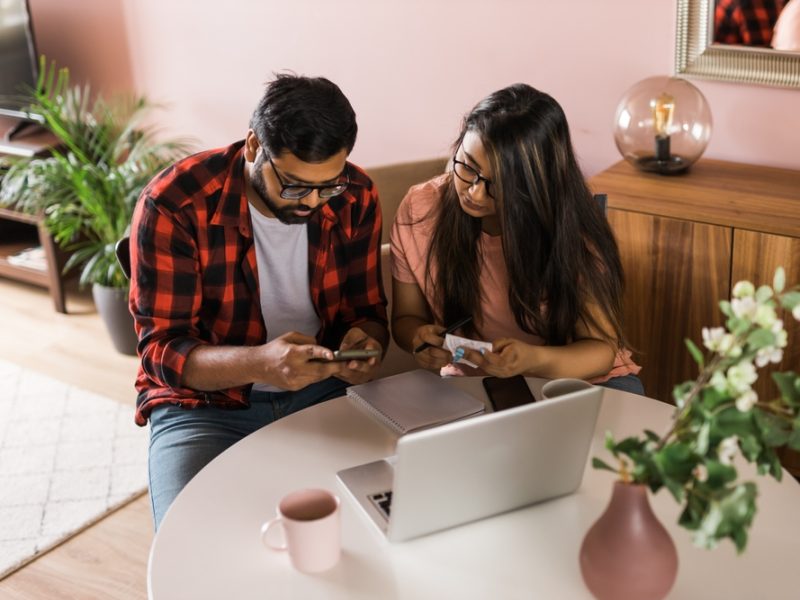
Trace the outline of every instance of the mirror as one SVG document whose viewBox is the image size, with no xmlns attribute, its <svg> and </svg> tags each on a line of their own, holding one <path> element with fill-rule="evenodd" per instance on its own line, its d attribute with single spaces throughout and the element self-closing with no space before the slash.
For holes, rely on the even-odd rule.
<svg viewBox="0 0 800 600">
<path fill-rule="evenodd" d="M 677 0 L 678 9 L 676 33 L 675 74 L 691 77 L 733 82 L 751 83 L 781 87 L 800 88 L 800 53 L 744 46 L 712 44 L 713 20 L 715 0 Z"/>
</svg>

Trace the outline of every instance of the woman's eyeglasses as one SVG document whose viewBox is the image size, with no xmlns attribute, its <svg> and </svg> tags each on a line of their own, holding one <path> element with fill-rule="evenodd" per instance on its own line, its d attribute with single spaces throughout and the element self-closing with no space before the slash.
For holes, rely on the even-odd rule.
<svg viewBox="0 0 800 600">
<path fill-rule="evenodd" d="M 476 185 L 482 181 L 484 184 L 487 195 L 493 198 L 492 189 L 492 181 L 489 179 L 483 176 L 473 168 L 464 162 L 458 160 L 457 158 L 453 157 L 453 170 L 455 175 L 462 181 L 471 185 Z"/>
<path fill-rule="evenodd" d="M 286 183 L 270 157 L 268 157 L 269 162 L 281 186 L 280 197 L 284 199 L 295 200 L 301 199 L 309 195 L 313 190 L 317 190 L 320 198 L 328 199 L 342 194 L 348 187 L 350 183 L 349 174 L 346 166 L 339 178 L 345 177 L 346 181 L 330 184 L 300 184 Z"/>
</svg>

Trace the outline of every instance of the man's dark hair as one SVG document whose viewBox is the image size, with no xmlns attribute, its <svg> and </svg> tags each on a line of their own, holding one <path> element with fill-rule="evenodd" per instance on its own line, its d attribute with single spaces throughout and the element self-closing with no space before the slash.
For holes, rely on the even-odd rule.
<svg viewBox="0 0 800 600">
<path fill-rule="evenodd" d="M 287 150 L 305 162 L 322 162 L 346 148 L 348 155 L 355 144 L 357 129 L 355 113 L 350 103 L 337 85 L 322 77 L 311 78 L 292 74 L 278 74 L 274 80 L 267 84 L 266 90 L 251 118 L 250 126 L 270 156 L 278 156 Z"/>
</svg>

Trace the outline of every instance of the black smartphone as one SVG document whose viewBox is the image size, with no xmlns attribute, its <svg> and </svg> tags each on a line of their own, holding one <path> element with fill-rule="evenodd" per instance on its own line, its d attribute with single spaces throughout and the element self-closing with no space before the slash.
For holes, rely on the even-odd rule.
<svg viewBox="0 0 800 600">
<path fill-rule="evenodd" d="M 314 358 L 310 362 L 341 362 L 353 360 L 367 360 L 370 358 L 380 356 L 382 350 L 375 348 L 370 349 L 360 349 L 338 350 L 333 352 L 333 359 Z"/>
<path fill-rule="evenodd" d="M 483 385 L 495 412 L 534 402 L 537 400 L 531 391 L 523 375 L 516 375 L 508 378 L 488 377 L 483 378 Z"/>
</svg>

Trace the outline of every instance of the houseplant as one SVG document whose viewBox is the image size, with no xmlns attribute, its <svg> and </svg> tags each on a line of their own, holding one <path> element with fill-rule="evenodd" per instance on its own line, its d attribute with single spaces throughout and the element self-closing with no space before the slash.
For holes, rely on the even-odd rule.
<svg viewBox="0 0 800 600">
<path fill-rule="evenodd" d="M 712 548 L 728 537 L 741 553 L 746 547 L 748 530 L 756 513 L 756 483 L 740 481 L 734 460 L 737 455 L 756 465 L 759 474 L 769 474 L 779 481 L 783 473 L 775 449 L 785 445 L 800 450 L 800 375 L 794 372 L 773 373 L 779 396 L 773 399 L 759 398 L 751 387 L 757 378 L 757 369 L 781 361 L 788 337 L 778 313 L 781 308 L 790 311 L 794 319 L 800 320 L 800 289 L 785 289 L 785 271 L 778 267 L 771 286 L 764 285 L 756 289 L 751 282 L 741 281 L 734 286 L 732 300 L 719 302 L 726 319 L 725 328 L 704 328 L 702 334 L 707 355 L 688 339 L 685 343 L 699 368 L 698 379 L 676 385 L 673 394 L 676 406 L 669 429 L 661 435 L 645 430 L 643 435 L 617 440 L 608 432 L 606 446 L 616 460 L 615 467 L 596 457 L 592 466 L 618 473 L 623 486 L 640 486 L 656 493 L 664 486 L 683 507 L 678 523 L 693 532 L 695 545 Z M 589 587 L 594 590 L 590 580 L 599 571 L 589 563 L 595 558 L 581 555 L 582 571 Z"/>
<path fill-rule="evenodd" d="M 89 86 L 70 86 L 68 70 L 51 64 L 48 69 L 43 56 L 36 89 L 31 91 L 29 111 L 40 116 L 45 125 L 58 139 L 61 145 L 44 158 L 23 159 L 15 162 L 4 177 L 0 195 L 0 202 L 26 212 L 45 214 L 46 225 L 58 244 L 71 253 L 64 270 L 80 269 L 80 285 L 92 284 L 95 300 L 104 319 L 117 313 L 125 320 L 119 327 L 111 324 L 109 328 L 118 351 L 135 354 L 135 340 L 127 307 L 128 282 L 115 257 L 115 243 L 127 233 L 136 201 L 142 189 L 154 175 L 187 152 L 188 143 L 178 140 L 159 141 L 153 128 L 143 124 L 143 119 L 152 105 L 143 97 L 123 96 L 107 102 L 100 94 L 93 98 Z M 105 301 L 114 298 L 125 306 L 121 311 Z"/>
</svg>

